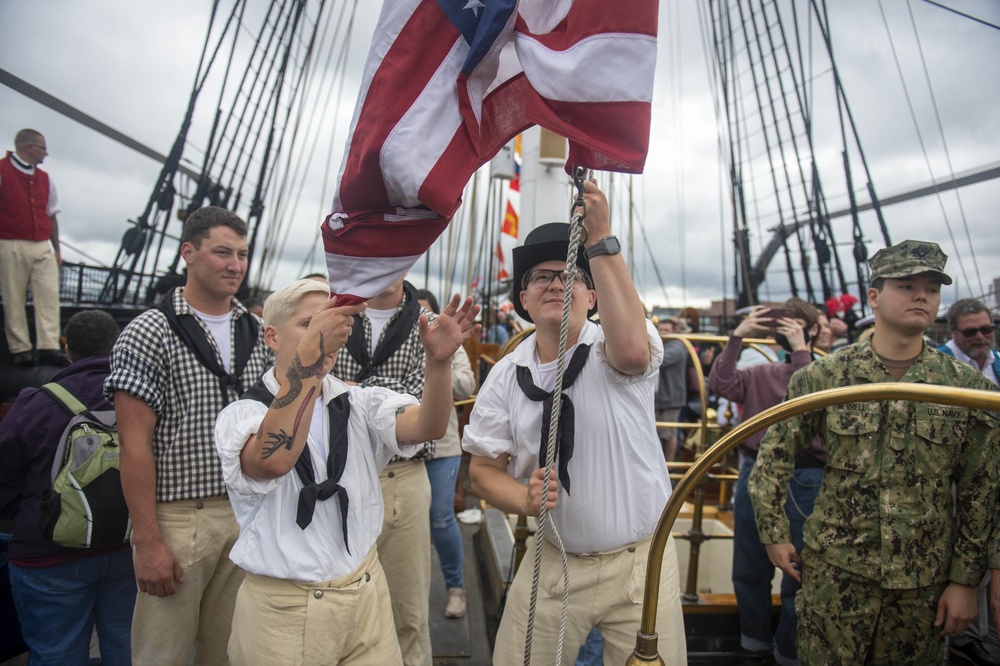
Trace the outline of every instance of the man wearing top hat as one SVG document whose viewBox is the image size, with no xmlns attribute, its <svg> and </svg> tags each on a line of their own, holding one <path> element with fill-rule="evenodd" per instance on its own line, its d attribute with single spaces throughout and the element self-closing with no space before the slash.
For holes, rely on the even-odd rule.
<svg viewBox="0 0 1000 666">
<path fill-rule="evenodd" d="M 961 633 L 976 615 L 976 588 L 987 566 L 989 534 L 996 514 L 1000 420 L 995 413 L 929 403 L 886 401 L 844 404 L 813 411 L 772 426 L 764 440 L 749 484 L 761 538 L 774 564 L 803 583 L 799 602 L 798 655 L 801 664 L 939 664 L 942 660 L 945 636 Z M 970 367 L 923 344 L 923 333 L 934 321 L 940 302 L 940 285 L 953 282 L 944 270 L 947 257 L 934 242 L 907 241 L 879 251 L 870 260 L 872 283 L 866 295 L 876 317 L 873 337 L 818 360 L 792 376 L 787 398 L 841 386 L 900 381 L 989 390 L 993 386 Z M 804 551 L 798 554 L 790 543 L 784 502 L 795 459 L 819 433 L 829 457 L 813 513 L 804 526 Z"/>
<path fill-rule="evenodd" d="M 535 332 L 495 366 L 481 390 L 462 444 L 473 456 L 469 470 L 475 492 L 505 512 L 537 516 L 543 496 L 569 556 L 569 612 L 565 632 L 563 664 L 571 664 L 592 627 L 597 626 L 605 640 L 605 663 L 623 663 L 631 652 L 640 618 L 646 564 L 651 536 L 671 490 L 655 426 L 653 391 L 662 356 L 662 341 L 645 314 L 609 226 L 607 201 L 594 182 L 586 183 L 587 213 L 572 291 L 559 428 L 561 434 L 549 487 L 543 489 L 544 455 L 555 375 L 566 282 L 568 224 L 552 223 L 535 228 L 513 252 L 513 303 L 518 314 L 535 324 Z M 532 663 L 554 663 L 563 594 L 561 558 L 550 534 L 541 540 L 542 561 L 533 634 Z M 495 644 L 494 665 L 523 664 L 534 551 L 525 557 L 509 593 Z M 675 547 L 671 540 L 664 552 L 657 623 L 660 653 L 668 664 L 686 664 Z M 600 302 L 601 325 L 588 321 Z"/>
</svg>

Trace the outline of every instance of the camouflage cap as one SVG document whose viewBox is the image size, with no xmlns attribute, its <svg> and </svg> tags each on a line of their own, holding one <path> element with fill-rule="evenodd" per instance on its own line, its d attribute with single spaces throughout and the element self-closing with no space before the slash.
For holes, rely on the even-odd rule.
<svg viewBox="0 0 1000 666">
<path fill-rule="evenodd" d="M 952 284 L 952 278 L 943 271 L 948 257 L 936 243 L 923 241 L 907 240 L 893 246 L 879 250 L 869 261 L 873 280 L 881 278 L 903 278 L 927 272 L 935 273 L 939 275 L 943 284 L 948 285 Z"/>
</svg>

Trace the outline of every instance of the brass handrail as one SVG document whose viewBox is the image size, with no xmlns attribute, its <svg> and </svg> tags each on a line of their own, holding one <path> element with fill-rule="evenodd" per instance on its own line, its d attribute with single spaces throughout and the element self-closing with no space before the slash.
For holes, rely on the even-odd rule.
<svg viewBox="0 0 1000 666">
<path fill-rule="evenodd" d="M 778 422 L 813 410 L 846 403 L 891 400 L 930 402 L 976 409 L 1000 410 L 1000 393 L 996 392 L 919 384 L 883 383 L 829 389 L 789 400 L 758 414 L 737 426 L 704 453 L 688 471 L 674 489 L 664 509 L 652 539 L 648 559 L 641 622 L 637 633 L 635 650 L 626 661 L 626 666 L 638 666 L 642 664 L 664 664 L 657 651 L 656 617 L 663 553 L 674 523 L 686 498 L 698 485 L 709 469 L 734 447 L 752 435 Z"/>
</svg>

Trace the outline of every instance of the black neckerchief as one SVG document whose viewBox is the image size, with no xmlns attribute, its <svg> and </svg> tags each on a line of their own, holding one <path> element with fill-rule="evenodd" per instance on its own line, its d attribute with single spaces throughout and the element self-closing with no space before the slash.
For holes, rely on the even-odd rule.
<svg viewBox="0 0 1000 666">
<path fill-rule="evenodd" d="M 235 319 L 235 335 L 234 346 L 236 355 L 235 364 L 231 373 L 227 373 L 224 366 L 209 341 L 204 329 L 197 321 L 197 315 L 190 313 L 181 314 L 176 311 L 173 300 L 176 288 L 166 294 L 156 307 L 164 314 L 170 327 L 177 336 L 192 352 L 200 363 L 218 377 L 223 398 L 223 404 L 230 404 L 229 387 L 234 387 L 238 396 L 243 393 L 242 374 L 257 343 L 259 331 L 259 327 L 253 315 L 248 312 Z"/>
<path fill-rule="evenodd" d="M 402 307 L 393 320 L 388 323 L 372 357 L 369 352 L 370 344 L 363 335 L 349 336 L 345 348 L 361 367 L 352 381 L 359 383 L 376 374 L 375 369 L 381 366 L 401 348 L 409 336 L 420 315 L 420 306 L 414 289 L 409 283 L 403 282 L 404 298 Z M 359 315 L 354 316 L 354 326 L 361 327 L 362 323 Z"/>
<path fill-rule="evenodd" d="M 579 344 L 563 373 L 563 389 L 558 425 L 557 441 L 558 479 L 569 495 L 570 491 L 570 479 L 567 466 L 573 455 L 575 443 L 574 407 L 571 400 L 565 391 L 572 387 L 589 358 L 590 345 Z M 538 465 L 543 466 L 547 458 L 549 432 L 553 403 L 553 392 L 544 391 L 534 384 L 529 367 L 516 365 L 516 377 L 518 385 L 522 391 L 531 401 L 543 401 L 542 425 Z"/>
<path fill-rule="evenodd" d="M 349 553 L 347 522 L 349 503 L 347 492 L 339 483 L 345 469 L 348 455 L 348 423 L 350 412 L 349 394 L 345 392 L 333 398 L 327 405 L 329 420 L 329 450 L 326 463 L 327 479 L 317 484 L 307 442 L 295 465 L 295 470 L 303 486 L 299 494 L 296 518 L 296 524 L 303 530 L 311 523 L 317 501 L 324 501 L 336 494 L 339 499 L 341 518 L 345 547 Z M 270 407 L 275 396 L 265 387 L 262 378 L 241 397 L 255 400 Z"/>
</svg>

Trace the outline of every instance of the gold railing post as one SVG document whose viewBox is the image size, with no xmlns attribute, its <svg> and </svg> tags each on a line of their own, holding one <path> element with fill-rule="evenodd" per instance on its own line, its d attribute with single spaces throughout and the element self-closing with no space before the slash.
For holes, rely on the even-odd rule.
<svg viewBox="0 0 1000 666">
<path fill-rule="evenodd" d="M 645 664 L 664 664 L 657 651 L 656 617 L 663 553 L 675 521 L 683 503 L 717 462 L 735 446 L 750 436 L 778 422 L 813 410 L 846 403 L 892 400 L 930 402 L 975 409 L 1000 410 L 1000 393 L 995 392 L 920 384 L 883 383 L 829 389 L 789 400 L 758 414 L 742 423 L 724 436 L 693 464 L 674 489 L 665 507 L 653 536 L 648 558 L 641 622 L 637 634 L 635 650 L 626 661 L 626 666 L 639 666 Z"/>
</svg>

